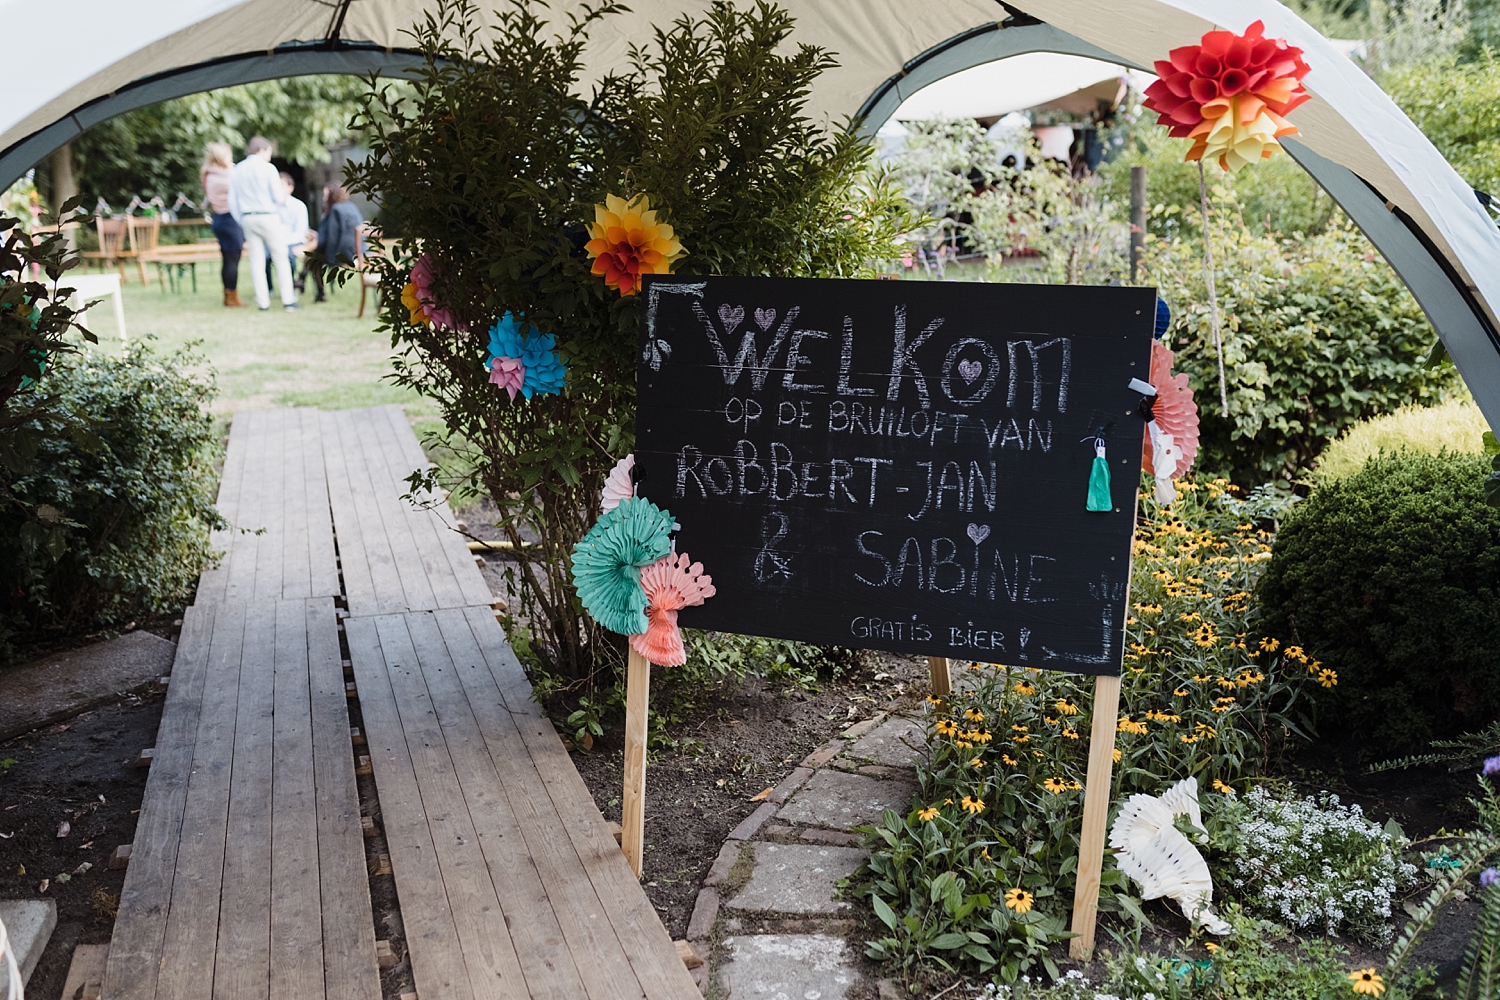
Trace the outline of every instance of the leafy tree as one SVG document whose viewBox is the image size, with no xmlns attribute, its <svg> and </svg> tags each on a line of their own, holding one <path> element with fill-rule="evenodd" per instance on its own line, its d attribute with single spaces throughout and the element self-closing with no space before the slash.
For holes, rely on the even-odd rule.
<svg viewBox="0 0 1500 1000">
<path fill-rule="evenodd" d="M 262 82 L 195 94 L 153 105 L 107 120 L 71 142 L 79 187 L 89 203 L 100 197 L 116 208 L 123 208 L 135 195 L 147 200 L 159 196 L 170 206 L 181 192 L 196 202 L 200 199 L 199 169 L 207 142 L 228 142 L 238 155 L 251 135 L 262 134 L 276 143 L 278 154 L 303 166 L 330 160 L 326 147 L 350 136 L 350 123 L 367 85 L 362 79 L 345 76 L 314 76 Z"/>
<path fill-rule="evenodd" d="M 366 130 L 372 155 L 349 171 L 355 188 L 380 195 L 400 246 L 376 262 L 384 289 L 382 319 L 399 353 L 395 380 L 439 402 L 453 447 L 467 460 L 443 485 L 490 496 L 502 513 L 500 526 L 517 545 L 512 581 L 520 606 L 507 625 L 517 653 L 548 672 L 582 681 L 623 660 L 623 644 L 584 615 L 568 574 L 569 553 L 596 518 L 603 477 L 634 445 L 638 302 L 606 287 L 584 254 L 585 224 L 607 194 L 648 196 L 688 250 L 678 272 L 856 277 L 872 259 L 893 257 L 909 217 L 888 185 L 863 180 L 873 150 L 847 133 L 825 130 L 804 112 L 810 87 L 832 58 L 819 48 L 789 45 L 792 19 L 768 3 L 744 11 L 716 2 L 702 19 L 682 18 L 631 53 L 626 71 L 599 81 L 584 98 L 582 54 L 592 35 L 607 33 L 618 5 L 587 5 L 554 26 L 521 1 L 502 9 L 484 31 L 472 0 L 444 0 L 413 33 L 426 60 L 405 103 L 378 92 L 369 95 L 355 124 Z M 513 400 L 488 380 L 487 329 L 509 311 L 532 332 L 553 332 L 569 372 L 562 393 Z M 436 276 L 432 294 L 454 315 L 458 329 L 415 323 L 400 298 L 418 250 L 428 254 Z"/>
</svg>

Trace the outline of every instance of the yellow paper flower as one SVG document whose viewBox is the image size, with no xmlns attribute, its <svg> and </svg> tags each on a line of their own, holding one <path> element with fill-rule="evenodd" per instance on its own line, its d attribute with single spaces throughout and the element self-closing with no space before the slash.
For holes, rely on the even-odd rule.
<svg viewBox="0 0 1500 1000">
<path fill-rule="evenodd" d="M 939 808 L 934 806 L 919 810 L 917 814 L 918 818 L 923 821 L 931 821 L 937 817 L 940 813 Z"/>
<path fill-rule="evenodd" d="M 962 799 L 960 803 L 961 807 L 966 811 L 976 815 L 983 812 L 985 805 L 983 800 L 966 795 Z"/>
<path fill-rule="evenodd" d="M 1384 993 L 1386 987 L 1381 976 L 1380 976 L 1373 967 L 1363 970 L 1357 970 L 1348 974 L 1353 992 L 1378 997 Z"/>
<path fill-rule="evenodd" d="M 595 221 L 587 226 L 591 238 L 584 248 L 594 261 L 592 273 L 604 276 L 607 286 L 618 289 L 622 296 L 634 295 L 639 289 L 641 276 L 647 274 L 669 274 L 672 265 L 686 254 L 671 225 L 658 221 L 656 211 L 651 209 L 648 196 L 642 194 L 628 202 L 615 195 L 607 195 L 605 204 L 595 206 Z"/>
<path fill-rule="evenodd" d="M 408 282 L 403 288 L 401 294 L 401 303 L 409 311 L 409 322 L 414 326 L 430 326 L 431 320 L 418 296 L 416 283 Z"/>
<path fill-rule="evenodd" d="M 1025 914 L 1032 909 L 1034 898 L 1031 894 L 1019 888 L 1007 889 L 1004 895 L 1004 901 L 1006 908 L 1013 910 L 1018 914 Z"/>
</svg>

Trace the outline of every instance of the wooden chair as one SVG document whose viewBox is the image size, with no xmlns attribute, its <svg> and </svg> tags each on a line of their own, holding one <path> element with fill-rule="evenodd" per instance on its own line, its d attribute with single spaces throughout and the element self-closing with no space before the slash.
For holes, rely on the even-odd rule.
<svg viewBox="0 0 1500 1000">
<path fill-rule="evenodd" d="M 129 236 L 129 251 L 136 260 L 142 285 L 147 285 L 145 262 L 140 255 L 156 252 L 158 246 L 161 221 L 158 216 L 136 217 L 127 217 Z"/>
<path fill-rule="evenodd" d="M 125 218 L 117 219 L 107 219 L 96 216 L 95 223 L 99 246 L 98 251 L 86 251 L 81 254 L 84 259 L 101 261 L 101 268 L 106 270 L 112 265 L 118 268 L 121 279 L 124 279 L 124 259 L 133 255 L 129 247 L 130 237 L 130 220 Z"/>
</svg>

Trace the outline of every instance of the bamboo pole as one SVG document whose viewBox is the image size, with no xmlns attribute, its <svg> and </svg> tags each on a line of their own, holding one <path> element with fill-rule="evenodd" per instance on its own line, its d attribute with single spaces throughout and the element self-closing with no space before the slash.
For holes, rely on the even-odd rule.
<svg viewBox="0 0 1500 1000">
<path fill-rule="evenodd" d="M 942 657 L 928 657 L 930 677 L 931 696 L 939 698 L 946 698 L 951 692 L 951 684 L 950 663 L 949 659 Z"/>
<path fill-rule="evenodd" d="M 1074 960 L 1087 961 L 1094 948 L 1098 902 L 1111 789 L 1115 738 L 1121 683 L 1120 676 L 1098 676 L 1096 682 L 1076 887 L 1071 929 L 1077 936 L 1070 940 L 1069 953 Z"/>
<path fill-rule="evenodd" d="M 641 877 L 643 869 L 644 827 L 644 806 L 650 662 L 631 646 L 628 659 L 623 788 L 621 824 L 621 847 L 637 878 Z"/>
</svg>

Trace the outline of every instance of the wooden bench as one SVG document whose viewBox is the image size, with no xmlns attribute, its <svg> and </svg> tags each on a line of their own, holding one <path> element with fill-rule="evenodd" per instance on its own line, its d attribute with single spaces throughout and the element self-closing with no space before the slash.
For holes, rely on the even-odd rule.
<svg viewBox="0 0 1500 1000">
<path fill-rule="evenodd" d="M 190 273 L 193 291 L 196 295 L 196 263 L 222 263 L 222 253 L 216 242 L 208 241 L 199 243 L 158 245 L 155 249 L 142 252 L 138 258 L 141 264 L 150 263 L 157 265 L 158 279 L 165 293 L 169 284 L 173 291 L 178 291 L 184 272 Z"/>
</svg>

